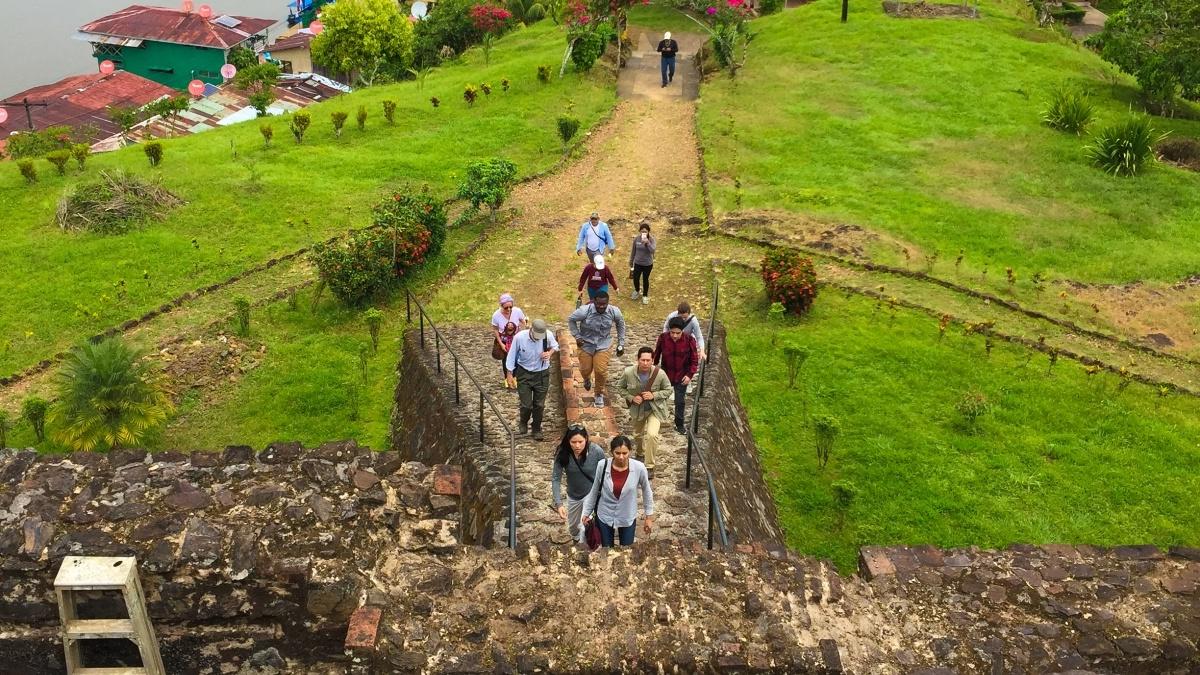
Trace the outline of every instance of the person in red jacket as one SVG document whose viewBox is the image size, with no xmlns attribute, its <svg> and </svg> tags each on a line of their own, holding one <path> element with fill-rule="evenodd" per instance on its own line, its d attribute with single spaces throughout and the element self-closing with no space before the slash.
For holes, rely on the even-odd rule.
<svg viewBox="0 0 1200 675">
<path fill-rule="evenodd" d="M 581 274 L 578 284 L 578 297 L 582 299 L 583 290 L 586 284 L 590 303 L 600 291 L 608 292 L 610 284 L 612 293 L 619 291 L 616 280 L 611 271 L 606 264 L 603 255 L 597 255 L 593 262 L 586 265 Z"/>
<path fill-rule="evenodd" d="M 668 324 L 668 331 L 659 336 L 653 354 L 654 362 L 659 364 L 668 377 L 674 390 L 674 411 L 675 429 L 677 433 L 684 434 L 684 416 L 686 401 L 687 388 L 698 369 L 699 361 L 698 347 L 694 337 L 684 332 L 685 324 L 683 318 L 673 317 Z"/>
</svg>

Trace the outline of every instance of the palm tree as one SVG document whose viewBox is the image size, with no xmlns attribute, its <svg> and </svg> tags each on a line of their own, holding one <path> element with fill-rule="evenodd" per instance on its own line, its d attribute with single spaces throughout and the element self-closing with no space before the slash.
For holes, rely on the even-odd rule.
<svg viewBox="0 0 1200 675">
<path fill-rule="evenodd" d="M 512 14 L 515 21 L 526 25 L 534 23 L 541 20 L 547 15 L 546 6 L 537 0 L 506 0 L 505 4 L 507 8 Z"/>
<path fill-rule="evenodd" d="M 89 343 L 75 349 L 67 357 L 58 375 L 58 397 L 50 415 L 57 439 L 71 449 L 88 451 L 137 444 L 151 430 L 165 421 L 173 407 L 157 375 L 146 362 L 139 360 L 139 354 L 116 337 L 93 344 Z"/>
</svg>

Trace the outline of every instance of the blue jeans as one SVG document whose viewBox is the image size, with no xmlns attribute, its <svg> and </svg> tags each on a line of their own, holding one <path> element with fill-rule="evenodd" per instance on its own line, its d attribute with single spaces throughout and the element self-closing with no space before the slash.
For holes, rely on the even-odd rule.
<svg viewBox="0 0 1200 675">
<path fill-rule="evenodd" d="M 614 529 L 619 539 L 620 546 L 631 546 L 634 542 L 637 524 L 636 521 L 628 527 L 615 528 L 608 525 L 598 518 L 596 520 L 600 532 L 602 545 L 610 548 L 614 546 Z"/>
<path fill-rule="evenodd" d="M 675 64 L 676 60 L 674 56 L 661 58 L 661 66 L 662 84 L 665 86 L 669 84 L 675 73 Z"/>
</svg>

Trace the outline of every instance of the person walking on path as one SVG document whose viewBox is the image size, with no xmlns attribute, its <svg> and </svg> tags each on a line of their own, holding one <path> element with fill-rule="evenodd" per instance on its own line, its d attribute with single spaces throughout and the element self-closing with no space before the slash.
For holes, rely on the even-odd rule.
<svg viewBox="0 0 1200 675">
<path fill-rule="evenodd" d="M 529 424 L 532 419 L 532 432 L 534 440 L 543 441 L 542 426 L 545 400 L 549 386 L 551 357 L 559 348 L 557 341 L 549 332 L 545 320 L 535 319 L 529 329 L 518 332 L 506 359 L 506 368 L 515 374 L 519 399 L 519 417 L 518 434 L 523 435 L 529 433 Z"/>
<path fill-rule="evenodd" d="M 634 543 L 638 515 L 637 494 L 639 488 L 642 494 L 643 528 L 646 535 L 652 533 L 654 517 L 653 495 L 648 469 L 643 463 L 630 457 L 632 449 L 630 439 L 625 436 L 616 436 L 611 443 L 612 458 L 602 462 L 594 482 L 582 506 L 583 522 L 587 526 L 594 518 L 600 533 L 602 546 L 613 547 L 615 543 L 628 547 Z"/>
<path fill-rule="evenodd" d="M 655 454 L 659 440 L 659 430 L 662 422 L 666 420 L 668 399 L 672 387 L 667 375 L 658 367 L 654 365 L 654 350 L 649 347 L 641 347 L 638 352 L 637 363 L 625 369 L 619 383 L 619 389 L 627 401 L 630 420 L 634 428 L 637 448 L 649 470 L 653 470 L 655 465 Z"/>
<path fill-rule="evenodd" d="M 592 390 L 592 375 L 595 375 L 594 405 L 598 408 L 604 408 L 608 366 L 610 358 L 609 350 L 612 344 L 612 331 L 615 324 L 617 336 L 617 357 L 623 356 L 626 337 L 626 325 L 621 311 L 615 306 L 609 304 L 609 293 L 600 290 L 595 296 L 592 303 L 577 308 L 568 318 L 569 329 L 579 348 L 579 364 L 585 390 Z"/>
<path fill-rule="evenodd" d="M 615 241 L 607 223 L 601 221 L 597 212 L 592 212 L 590 218 L 581 227 L 577 241 L 577 256 L 586 250 L 589 260 L 593 260 L 598 254 L 604 254 L 610 250 L 614 252 L 617 250 Z"/>
<path fill-rule="evenodd" d="M 676 55 L 679 50 L 678 43 L 672 39 L 670 31 L 664 33 L 663 39 L 658 43 L 657 50 L 661 55 L 661 65 L 662 87 L 665 88 L 673 81 L 673 77 L 675 73 Z"/>
<path fill-rule="evenodd" d="M 693 314 L 689 303 L 685 301 L 679 303 L 676 310 L 668 314 L 663 326 L 663 333 L 668 332 L 671 319 L 677 317 L 683 319 L 685 323 L 684 332 L 692 336 L 696 341 L 700 361 L 704 361 L 707 357 L 704 335 L 700 323 L 699 317 Z"/>
<path fill-rule="evenodd" d="M 590 442 L 587 428 L 579 424 L 571 424 L 557 447 L 551 480 L 551 487 L 554 507 L 559 516 L 567 525 L 572 540 L 580 540 L 582 534 L 581 521 L 584 500 L 593 486 L 599 465 L 605 458 L 604 450 L 597 443 Z M 561 479 L 565 473 L 567 483 L 565 505 L 560 494 Z"/>
<path fill-rule="evenodd" d="M 593 260 L 586 265 L 581 274 L 578 283 L 578 298 L 582 300 L 583 290 L 586 284 L 589 302 L 594 301 L 596 295 L 601 291 L 609 292 L 610 286 L 613 292 L 619 291 L 616 280 L 603 255 L 596 255 Z"/>
<path fill-rule="evenodd" d="M 490 323 L 495 333 L 495 342 L 492 348 L 492 357 L 501 361 L 506 388 L 515 388 L 516 384 L 506 363 L 507 355 L 516 331 L 528 327 L 528 320 L 521 308 L 515 306 L 513 296 L 508 293 L 502 293 L 499 298 L 499 308 L 493 313 Z M 515 326 L 515 330 L 509 332 L 509 325 Z"/>
<path fill-rule="evenodd" d="M 649 304 L 650 288 L 650 275 L 653 267 L 656 248 L 656 241 L 651 232 L 651 226 L 647 223 L 642 223 L 639 227 L 639 233 L 635 238 L 631 247 L 630 267 L 633 284 L 632 300 L 637 300 L 640 296 L 643 304 Z"/>
<path fill-rule="evenodd" d="M 685 321 L 677 316 L 668 321 L 668 332 L 660 334 L 653 352 L 653 359 L 666 373 L 674 391 L 674 422 L 676 433 L 685 434 L 684 417 L 687 389 L 698 369 L 699 363 L 697 344 L 693 336 L 684 332 Z"/>
<path fill-rule="evenodd" d="M 515 378 L 507 366 L 507 357 L 510 351 L 517 332 L 517 328 L 516 324 L 512 322 L 508 322 L 503 332 L 497 336 L 492 349 L 492 357 L 500 361 L 506 389 L 514 389 L 517 385 Z"/>
</svg>

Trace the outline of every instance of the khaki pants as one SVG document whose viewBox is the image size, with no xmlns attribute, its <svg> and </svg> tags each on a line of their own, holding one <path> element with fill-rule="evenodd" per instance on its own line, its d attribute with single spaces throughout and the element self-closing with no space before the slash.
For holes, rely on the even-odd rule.
<svg viewBox="0 0 1200 675">
<path fill-rule="evenodd" d="M 595 376 L 593 392 L 597 395 L 604 395 L 610 358 L 610 352 L 606 350 L 598 351 L 594 354 L 590 354 L 581 348 L 578 353 L 580 372 L 585 380 Z"/>
<path fill-rule="evenodd" d="M 633 424 L 635 435 L 635 450 L 643 456 L 644 463 L 648 469 L 653 469 L 655 465 L 654 457 L 659 441 L 660 420 L 656 415 L 650 414 L 640 421 Z"/>
</svg>

